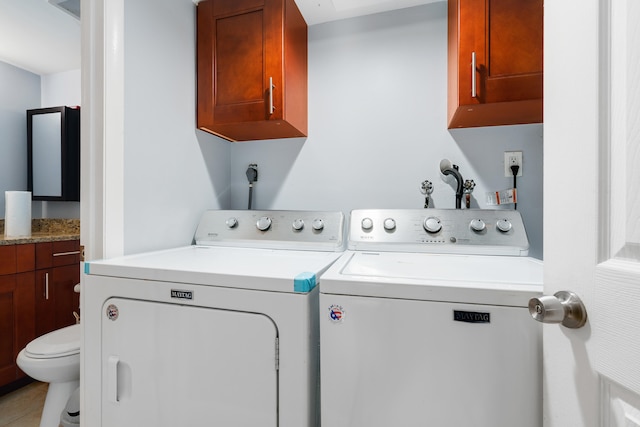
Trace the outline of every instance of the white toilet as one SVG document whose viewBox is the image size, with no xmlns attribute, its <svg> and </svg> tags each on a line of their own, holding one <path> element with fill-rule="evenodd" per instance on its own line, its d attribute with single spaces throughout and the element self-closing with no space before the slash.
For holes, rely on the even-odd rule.
<svg viewBox="0 0 640 427">
<path fill-rule="evenodd" d="M 37 338 L 29 343 L 19 354 L 17 358 L 17 364 L 26 374 L 37 380 L 49 383 L 48 390 L 41 420 L 40 427 L 58 427 L 60 423 L 60 416 L 71 394 L 79 387 L 80 371 L 80 325 L 76 324 L 49 333 Z"/>
</svg>

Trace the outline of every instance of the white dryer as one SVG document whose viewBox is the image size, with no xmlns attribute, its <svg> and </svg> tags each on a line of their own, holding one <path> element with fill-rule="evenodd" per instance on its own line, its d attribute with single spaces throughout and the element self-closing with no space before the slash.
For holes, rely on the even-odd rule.
<svg viewBox="0 0 640 427">
<path fill-rule="evenodd" d="M 319 382 L 318 278 L 344 251 L 344 215 L 339 212 L 264 211 L 208 211 L 203 215 L 192 246 L 85 263 L 82 302 L 83 347 L 81 353 L 82 425 L 132 427 L 148 426 L 161 427 L 218 425 L 229 427 L 287 427 L 316 426 Z"/>
<path fill-rule="evenodd" d="M 541 378 L 541 329 L 528 312 L 528 299 L 541 295 L 543 274 L 541 261 L 527 257 L 529 244 L 521 217 L 517 211 L 423 209 L 419 210 L 356 210 L 351 213 L 348 250 L 322 277 L 320 289 L 321 369 L 321 425 L 328 427 L 460 427 L 540 427 L 542 423 Z"/>
</svg>

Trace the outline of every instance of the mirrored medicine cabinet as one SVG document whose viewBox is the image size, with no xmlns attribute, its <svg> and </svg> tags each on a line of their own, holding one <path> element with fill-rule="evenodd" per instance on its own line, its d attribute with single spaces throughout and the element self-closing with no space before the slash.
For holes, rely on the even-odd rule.
<svg viewBox="0 0 640 427">
<path fill-rule="evenodd" d="M 80 201 L 80 107 L 56 107 L 27 110 L 28 173 L 28 190 L 32 192 L 32 199 L 44 201 Z"/>
</svg>

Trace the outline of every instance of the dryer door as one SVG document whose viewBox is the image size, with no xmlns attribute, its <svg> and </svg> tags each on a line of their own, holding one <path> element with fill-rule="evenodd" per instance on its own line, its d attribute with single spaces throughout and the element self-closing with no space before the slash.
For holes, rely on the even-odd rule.
<svg viewBox="0 0 640 427">
<path fill-rule="evenodd" d="M 217 425 L 229 427 L 266 426 L 277 426 L 277 330 L 271 319 L 260 314 L 115 298 L 104 303 L 102 327 L 102 425 L 126 427 L 153 426 L 161 427 Z"/>
</svg>

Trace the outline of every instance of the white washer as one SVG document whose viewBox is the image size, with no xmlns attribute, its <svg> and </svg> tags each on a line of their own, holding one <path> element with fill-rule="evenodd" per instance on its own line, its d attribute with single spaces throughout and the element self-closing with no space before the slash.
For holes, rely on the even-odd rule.
<svg viewBox="0 0 640 427">
<path fill-rule="evenodd" d="M 318 278 L 344 251 L 344 215 L 340 212 L 263 211 L 207 211 L 197 229 L 193 246 L 85 263 L 82 312 L 83 338 L 81 375 L 83 399 L 82 424 L 90 426 L 150 426 L 161 427 L 217 425 L 232 427 L 288 427 L 317 426 L 319 381 Z"/>
<path fill-rule="evenodd" d="M 528 299 L 541 294 L 543 274 L 541 261 L 527 257 L 529 243 L 518 211 L 424 209 L 420 210 L 355 210 L 351 214 L 348 250 L 321 278 L 320 294 L 321 364 L 321 417 L 323 426 L 340 427 L 460 427 L 540 427 L 542 423 L 541 378 L 541 327 L 528 313 Z"/>
</svg>

